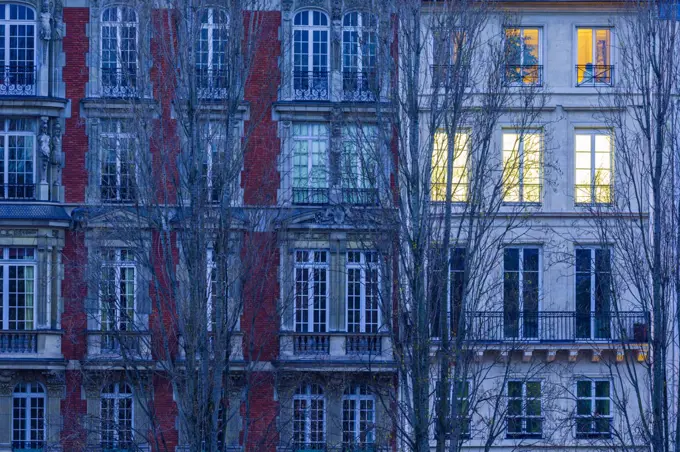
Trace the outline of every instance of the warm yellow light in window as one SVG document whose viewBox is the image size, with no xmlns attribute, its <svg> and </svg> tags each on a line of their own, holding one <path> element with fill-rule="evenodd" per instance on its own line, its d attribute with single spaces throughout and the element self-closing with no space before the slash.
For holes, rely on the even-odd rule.
<svg viewBox="0 0 680 452">
<path fill-rule="evenodd" d="M 610 203 L 612 199 L 612 143 L 610 134 L 576 134 L 575 139 L 575 203 Z"/>
<path fill-rule="evenodd" d="M 508 202 L 541 202 L 541 166 L 542 162 L 541 151 L 541 135 L 537 133 L 529 133 L 522 135 L 515 133 L 504 133 L 502 138 L 503 154 L 503 176 L 504 194 L 503 201 Z"/>
<path fill-rule="evenodd" d="M 459 132 L 454 137 L 453 148 L 453 167 L 451 185 L 452 183 L 451 201 L 456 202 L 463 202 L 467 201 L 468 189 L 468 172 L 469 144 L 469 133 Z M 447 133 L 440 130 L 435 133 L 434 138 L 434 145 L 432 157 L 431 184 L 431 200 L 436 201 L 445 201 L 446 197 L 447 171 L 448 137 Z"/>
</svg>

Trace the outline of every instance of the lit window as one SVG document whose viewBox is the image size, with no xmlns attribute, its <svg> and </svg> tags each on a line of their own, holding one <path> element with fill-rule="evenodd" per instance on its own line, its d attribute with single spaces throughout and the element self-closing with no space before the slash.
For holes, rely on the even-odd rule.
<svg viewBox="0 0 680 452">
<path fill-rule="evenodd" d="M 459 132 L 455 134 L 453 142 L 453 171 L 451 179 L 451 201 L 456 202 L 466 202 L 468 197 L 468 171 L 470 155 L 470 133 L 466 132 Z M 447 166 L 449 143 L 447 132 L 440 130 L 434 134 L 434 140 L 431 175 L 431 192 L 430 196 L 433 201 L 446 201 L 447 173 Z"/>
<path fill-rule="evenodd" d="M 355 385 L 345 390 L 342 400 L 343 406 L 343 446 L 349 450 L 360 450 L 369 449 L 375 442 L 375 398 L 365 385 Z"/>
<path fill-rule="evenodd" d="M 103 335 L 101 345 L 102 351 L 114 351 L 120 348 L 121 342 L 117 336 L 126 332 L 134 331 L 134 318 L 136 295 L 136 265 L 133 252 L 128 249 L 106 249 L 101 252 L 102 262 L 102 274 L 99 292 L 101 331 L 111 333 Z"/>
<path fill-rule="evenodd" d="M 36 95 L 36 20 L 34 10 L 24 5 L 12 4 L 1 4 L 0 9 L 0 65 L 2 65 L 2 77 L 0 83 L 0 95 Z"/>
<path fill-rule="evenodd" d="M 541 84 L 542 69 L 540 39 L 541 34 L 539 28 L 517 27 L 505 28 L 506 82 L 514 84 Z"/>
<path fill-rule="evenodd" d="M 207 8 L 201 12 L 201 25 L 196 56 L 198 97 L 225 97 L 229 76 L 228 49 L 229 21 L 225 11 L 215 8 Z"/>
<path fill-rule="evenodd" d="M 611 133 L 599 132 L 577 131 L 575 138 L 575 202 L 579 204 L 584 203 L 590 203 L 607 204 L 612 202 L 613 182 L 613 150 Z"/>
<path fill-rule="evenodd" d="M 506 413 L 507 425 L 506 436 L 509 438 L 541 438 L 543 423 L 541 401 L 541 381 L 509 381 L 507 387 L 507 415 Z"/>
<path fill-rule="evenodd" d="M 328 252 L 319 250 L 311 251 L 300 250 L 295 252 L 295 291 L 294 295 L 295 301 L 295 331 L 300 333 L 309 332 L 319 333 L 326 332 L 329 294 L 329 259 Z"/>
<path fill-rule="evenodd" d="M 542 148 L 542 137 L 540 133 L 534 132 L 517 133 L 513 132 L 504 132 L 502 140 L 503 150 L 503 178 L 504 194 L 503 201 L 508 202 L 540 203 L 542 188 L 541 184 Z"/>
<path fill-rule="evenodd" d="M 325 440 L 325 402 L 323 390 L 319 385 L 314 384 L 310 385 L 302 385 L 298 387 L 293 398 L 293 443 L 296 450 L 322 450 L 326 449 Z"/>
<path fill-rule="evenodd" d="M 608 438 L 611 437 L 611 426 L 612 420 L 610 390 L 611 383 L 607 380 L 577 380 L 576 437 L 586 439 Z"/>
<path fill-rule="evenodd" d="M 294 98 L 298 100 L 327 100 L 329 95 L 329 36 L 330 32 L 328 16 L 319 10 L 304 10 L 297 13 L 294 18 L 293 29 L 293 82 Z"/>
<path fill-rule="evenodd" d="M 42 450 L 45 445 L 45 430 L 46 426 L 45 417 L 45 391 L 41 385 L 36 383 L 20 383 L 15 388 L 12 395 L 12 444 L 13 450 Z"/>
<path fill-rule="evenodd" d="M 0 119 L 0 151 L 3 157 L 0 161 L 1 166 L 0 171 L 0 199 L 35 199 L 36 172 L 35 163 L 36 133 L 35 129 L 36 125 L 35 120 L 19 118 L 17 119 Z"/>
<path fill-rule="evenodd" d="M 120 6 L 105 9 L 102 14 L 101 39 L 101 71 L 102 95 L 112 97 L 127 97 L 136 95 L 138 86 L 137 55 L 137 15 L 134 8 Z"/>
<path fill-rule="evenodd" d="M 11 248 L 0 248 L 0 326 L 2 330 L 10 330 L 23 331 L 35 329 L 35 296 L 37 287 L 36 272 L 37 258 L 35 248 Z M 24 350 L 30 353 L 37 344 L 22 344 L 31 350 Z M 17 344 L 12 344 L 13 351 Z"/>
<path fill-rule="evenodd" d="M 137 199 L 136 170 L 137 166 L 136 143 L 134 136 L 130 129 L 130 125 L 127 121 L 115 120 L 103 120 L 101 124 L 101 183 L 100 200 L 109 203 L 126 203 L 133 202 Z"/>
<path fill-rule="evenodd" d="M 613 81 L 613 68 L 611 58 L 611 37 L 612 33 L 610 28 L 577 28 L 577 64 L 576 68 L 577 78 L 577 86 L 612 85 Z"/>
<path fill-rule="evenodd" d="M 100 402 L 101 434 L 101 441 L 102 449 L 107 450 L 131 450 L 133 447 L 133 399 L 132 390 L 129 385 L 122 383 L 114 383 L 107 386 L 102 390 Z"/>
<path fill-rule="evenodd" d="M 329 128 L 327 124 L 319 123 L 294 123 L 292 127 L 293 143 L 293 157 L 292 178 L 293 204 L 323 204 L 328 202 L 328 168 Z"/>
</svg>

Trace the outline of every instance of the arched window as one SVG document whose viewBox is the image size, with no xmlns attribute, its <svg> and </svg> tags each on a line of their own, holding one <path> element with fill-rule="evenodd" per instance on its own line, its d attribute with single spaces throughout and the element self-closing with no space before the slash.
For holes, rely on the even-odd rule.
<svg viewBox="0 0 680 452">
<path fill-rule="evenodd" d="M 343 39 L 342 43 L 343 53 L 342 57 L 343 75 L 343 94 L 346 100 L 373 100 L 377 87 L 376 67 L 377 63 L 377 36 L 376 32 L 377 20 L 372 14 L 356 12 L 346 13 L 343 20 Z"/>
<path fill-rule="evenodd" d="M 134 418 L 132 390 L 128 384 L 124 383 L 113 383 L 104 387 L 101 393 L 100 415 L 101 421 L 101 443 L 102 449 L 131 449 L 132 447 Z"/>
<path fill-rule="evenodd" d="M 294 446 L 298 449 L 321 449 L 325 448 L 325 402 L 323 390 L 319 385 L 313 384 L 309 385 L 302 385 L 297 388 L 293 400 L 293 440 Z"/>
<path fill-rule="evenodd" d="M 362 448 L 375 443 L 375 398 L 365 385 L 355 385 L 346 389 L 342 398 L 343 406 L 343 446 L 354 448 Z"/>
<path fill-rule="evenodd" d="M 12 446 L 14 450 L 21 449 L 43 449 L 45 438 L 45 390 L 39 383 L 20 383 L 15 387 L 12 397 Z"/>
<path fill-rule="evenodd" d="M 199 91 L 199 97 L 224 97 L 228 83 L 229 56 L 228 47 L 229 24 L 228 17 L 225 11 L 215 8 L 208 8 L 201 12 L 200 18 L 201 22 L 196 56 L 197 84 Z"/>
<path fill-rule="evenodd" d="M 0 63 L 3 67 L 0 82 L 0 95 L 36 95 L 36 57 L 35 53 L 36 39 L 36 19 L 34 10 L 24 5 L 10 4 L 0 5 Z"/>
<path fill-rule="evenodd" d="M 130 7 L 117 6 L 105 9 L 102 15 L 101 38 L 101 67 L 102 95 L 113 97 L 129 97 L 137 94 L 138 61 L 137 38 L 138 21 L 136 12 Z"/>
<path fill-rule="evenodd" d="M 328 17 L 324 12 L 316 10 L 304 10 L 297 13 L 294 18 L 293 31 L 293 78 L 294 98 L 300 100 L 327 100 L 329 95 L 329 22 Z"/>
</svg>

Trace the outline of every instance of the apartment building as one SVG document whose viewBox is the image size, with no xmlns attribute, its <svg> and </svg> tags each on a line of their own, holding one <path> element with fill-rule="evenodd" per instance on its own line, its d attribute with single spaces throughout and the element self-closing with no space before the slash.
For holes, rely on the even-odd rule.
<svg viewBox="0 0 680 452">
<path fill-rule="evenodd" d="M 348 0 L 287 0 L 262 2 L 255 23 L 239 16 L 248 32 L 257 34 L 246 74 L 234 75 L 231 3 L 195 2 L 195 54 L 190 52 L 191 84 L 177 84 L 180 56 L 170 56 L 168 26 L 173 15 L 144 1 L 86 0 L 0 0 L 0 57 L 5 59 L 0 85 L 1 135 L 4 146 L 0 196 L 0 451 L 55 450 L 73 451 L 198 450 L 195 437 L 214 433 L 188 431 L 181 400 L 192 391 L 177 376 L 197 349 L 212 359 L 222 349 L 230 365 L 216 443 L 224 450 L 408 450 L 409 424 L 405 411 L 405 349 L 399 292 L 400 265 L 387 216 L 398 196 L 397 138 L 389 131 L 399 79 L 385 58 L 397 56 L 396 5 Z M 638 406 L 621 404 L 624 380 L 616 381 L 612 366 L 645 366 L 648 360 L 649 313 L 625 296 L 615 306 L 607 288 L 615 259 L 592 218 L 598 208 L 611 202 L 617 177 L 613 132 L 599 114 L 597 98 L 617 84 L 616 2 L 504 2 L 513 14 L 492 16 L 484 30 L 484 39 L 514 42 L 520 47 L 503 67 L 507 85 L 541 87 L 550 95 L 531 131 L 519 130 L 512 118 L 502 116 L 490 139 L 501 163 L 518 160 L 517 169 L 506 167 L 502 215 L 522 211 L 522 225 L 506 237 L 491 278 L 500 290 L 492 302 L 461 312 L 451 309 L 451 318 L 464 318 L 474 362 L 488 370 L 482 380 L 467 376 L 455 398 L 461 406 L 481 392 L 502 394 L 502 428 L 492 449 L 597 450 L 629 441 L 622 411 L 634 414 Z M 182 291 L 195 284 L 204 295 L 203 335 L 227 342 L 191 349 L 191 330 L 160 300 L 175 276 Z M 463 449 L 478 450 L 488 438 L 488 409 L 481 405 L 459 419 Z M 446 286 L 453 307 L 465 261 L 462 241 L 453 248 Z M 470 175 L 465 158 L 453 162 L 455 185 L 451 200 L 457 207 L 466 202 Z M 201 133 L 211 152 L 197 164 L 200 182 L 181 163 L 183 149 L 206 149 L 206 144 L 186 144 Z M 435 207 L 446 203 L 446 177 L 434 162 L 429 197 Z M 228 148 L 243 150 L 237 169 L 226 182 L 218 177 Z M 450 140 L 424 124 L 421 134 L 438 155 Z M 171 229 L 191 230 L 194 214 L 214 221 L 196 222 L 197 234 L 164 235 Z M 200 260 L 205 281 L 196 282 L 187 255 Z M 422 55 L 427 69 L 450 64 L 427 59 L 438 53 L 429 47 Z M 230 320 L 224 337 L 213 331 L 218 314 Z M 181 128 L 195 109 L 198 135 Z M 229 89 L 237 81 L 244 86 L 235 103 Z M 202 203 L 199 215 L 190 209 L 196 199 Z M 435 338 L 431 378 L 436 379 Z M 423 21 L 434 11 L 425 1 Z M 185 191 L 199 183 L 202 194 Z M 182 298 L 180 289 L 166 299 Z M 466 147 L 456 144 L 458 158 Z"/>
</svg>

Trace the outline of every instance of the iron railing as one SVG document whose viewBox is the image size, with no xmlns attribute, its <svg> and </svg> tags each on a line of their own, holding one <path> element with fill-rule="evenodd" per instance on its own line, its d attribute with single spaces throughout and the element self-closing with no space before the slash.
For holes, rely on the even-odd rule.
<svg viewBox="0 0 680 452">
<path fill-rule="evenodd" d="M 376 71 L 361 72 L 357 71 L 345 71 L 343 74 L 343 100 L 355 102 L 373 102 L 378 99 L 380 90 Z"/>
<path fill-rule="evenodd" d="M 613 86 L 614 82 L 614 66 L 610 65 L 599 65 L 588 64 L 584 65 L 576 65 L 577 85 L 575 86 Z"/>
<path fill-rule="evenodd" d="M 612 431 L 612 418 L 609 416 L 576 416 L 576 438 L 581 439 L 606 439 L 611 437 Z"/>
<path fill-rule="evenodd" d="M 120 185 L 110 185 L 102 184 L 100 187 L 100 201 L 107 203 L 131 203 L 137 201 L 137 193 L 134 184 Z"/>
<path fill-rule="evenodd" d="M 293 204 L 302 205 L 316 205 L 327 204 L 329 201 L 329 188 L 293 188 Z"/>
<path fill-rule="evenodd" d="M 506 65 L 505 70 L 505 82 L 510 85 L 525 86 L 533 85 L 534 86 L 541 86 L 543 82 L 543 65 Z"/>
<path fill-rule="evenodd" d="M 35 184 L 4 184 L 0 186 L 0 200 L 30 200 L 35 199 L 36 195 Z"/>
<path fill-rule="evenodd" d="M 33 353 L 37 353 L 38 332 L 34 331 L 9 331 L 5 330 L 0 332 L 0 353 L 14 353 L 18 354 Z"/>
<path fill-rule="evenodd" d="M 293 351 L 295 355 L 311 354 L 313 355 L 322 354 L 326 355 L 330 353 L 330 335 L 319 333 L 295 333 L 293 336 Z"/>
<path fill-rule="evenodd" d="M 15 65 L 3 66 L 2 73 L 2 78 L 0 81 L 0 96 L 33 96 L 37 95 L 37 67 L 31 63 L 30 65 Z"/>
<path fill-rule="evenodd" d="M 144 333 L 138 332 L 127 332 L 123 331 L 109 332 L 104 331 L 100 333 L 100 352 L 104 354 L 117 354 L 123 352 L 137 354 L 142 350 L 141 343 L 142 339 L 141 335 Z"/>
<path fill-rule="evenodd" d="M 198 67 L 196 70 L 196 76 L 197 96 L 201 99 L 224 99 L 228 97 L 229 79 L 229 71 L 226 69 L 218 69 L 207 67 Z"/>
<path fill-rule="evenodd" d="M 467 340 L 485 342 L 502 342 L 525 341 L 556 343 L 566 343 L 595 341 L 635 343 L 648 343 L 649 315 L 645 312 L 625 312 L 607 313 L 563 311 L 531 312 L 518 312 L 469 312 L 465 313 Z"/>
<path fill-rule="evenodd" d="M 101 68 L 101 74 L 102 96 L 106 97 L 121 98 L 139 97 L 139 92 L 137 68 L 134 66 L 124 68 Z"/>
<path fill-rule="evenodd" d="M 538 439 L 542 437 L 543 427 L 543 418 L 539 416 L 514 416 L 506 415 L 506 437 L 512 439 Z"/>
<path fill-rule="evenodd" d="M 344 203 L 348 204 L 369 206 L 370 205 L 377 205 L 379 200 L 377 189 L 371 188 L 342 188 L 342 198 Z"/>
<path fill-rule="evenodd" d="M 309 101 L 318 100 L 329 100 L 330 91 L 329 86 L 329 74 L 328 70 L 320 71 L 293 71 L 293 96 L 295 100 L 305 100 Z"/>
<path fill-rule="evenodd" d="M 47 449 L 45 441 L 12 441 L 12 451 L 17 452 L 31 451 L 32 452 L 43 451 Z"/>
<path fill-rule="evenodd" d="M 368 333 L 348 333 L 345 337 L 345 350 L 347 354 L 370 354 L 379 355 L 382 351 L 382 339 L 380 335 Z"/>
</svg>

